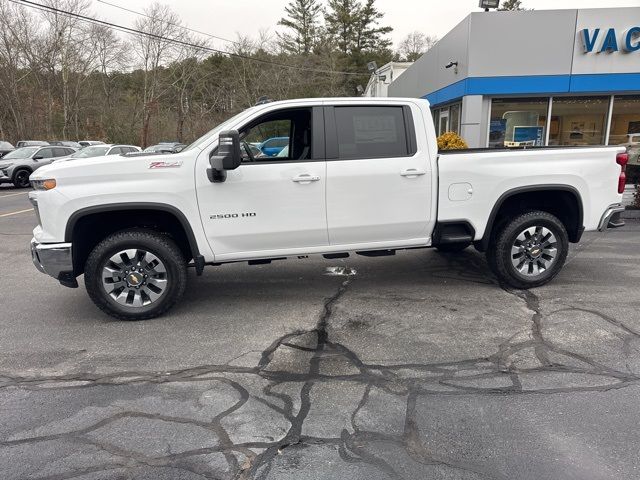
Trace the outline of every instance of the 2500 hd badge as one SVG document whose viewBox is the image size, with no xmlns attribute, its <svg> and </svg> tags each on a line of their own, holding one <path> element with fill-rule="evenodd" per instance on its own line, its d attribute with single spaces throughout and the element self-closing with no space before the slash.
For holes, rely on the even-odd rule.
<svg viewBox="0 0 640 480">
<path fill-rule="evenodd" d="M 214 220 L 221 219 L 229 219 L 244 218 L 255 217 L 258 215 L 254 212 L 250 212 L 248 213 L 244 213 L 218 214 L 210 215 L 210 219 Z"/>
</svg>

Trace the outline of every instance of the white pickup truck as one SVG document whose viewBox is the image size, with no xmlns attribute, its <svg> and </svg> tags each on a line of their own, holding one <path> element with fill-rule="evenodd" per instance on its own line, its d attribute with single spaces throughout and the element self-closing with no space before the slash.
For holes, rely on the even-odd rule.
<svg viewBox="0 0 640 480">
<path fill-rule="evenodd" d="M 624 147 L 501 149 L 439 153 L 428 101 L 417 99 L 338 98 L 282 101 L 255 106 L 224 122 L 177 155 L 132 154 L 60 163 L 38 169 L 30 178 L 35 190 L 29 194 L 39 219 L 30 248 L 36 267 L 69 287 L 78 287 L 76 278 L 83 273 L 88 294 L 99 308 L 117 318 L 129 320 L 152 318 L 166 312 L 184 293 L 189 265 L 200 275 L 205 266 L 244 261 L 258 265 L 285 258 L 319 254 L 329 258 L 345 258 L 352 252 L 367 256 L 393 255 L 397 250 L 431 246 L 450 253 L 472 245 L 487 255 L 489 266 L 502 283 L 515 288 L 539 287 L 552 279 L 564 265 L 570 242 L 578 242 L 583 232 L 616 226 L 611 217 L 620 211 L 627 159 Z M 265 154 L 257 147 L 269 139 L 288 137 L 288 147 Z"/>
</svg>

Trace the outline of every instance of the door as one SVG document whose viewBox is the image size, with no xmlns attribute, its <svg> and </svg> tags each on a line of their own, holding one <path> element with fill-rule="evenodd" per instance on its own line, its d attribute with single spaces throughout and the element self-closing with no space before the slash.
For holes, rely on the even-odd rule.
<svg viewBox="0 0 640 480">
<path fill-rule="evenodd" d="M 202 221 L 216 260 L 247 259 L 253 257 L 276 256 L 280 252 L 328 245 L 326 217 L 325 191 L 326 185 L 326 164 L 324 156 L 322 108 L 287 108 L 270 112 L 250 121 L 239 129 L 243 148 L 243 161 L 240 167 L 227 173 L 226 181 L 222 183 L 198 182 L 198 197 Z M 261 144 L 273 137 L 286 138 L 285 145 L 276 156 L 271 157 L 250 146 Z"/>
<path fill-rule="evenodd" d="M 441 135 L 445 133 L 450 131 L 449 120 L 450 120 L 449 113 L 449 108 L 445 108 L 440 110 L 439 129 L 439 135 Z"/>
<path fill-rule="evenodd" d="M 56 153 L 57 147 L 44 147 L 34 154 L 33 159 L 33 169 L 35 169 L 50 163 L 57 157 Z"/>
<path fill-rule="evenodd" d="M 431 181 L 432 175 L 427 148 L 418 148 L 411 107 L 400 106 L 344 106 L 328 107 L 325 112 L 327 136 L 327 215 L 330 243 L 334 245 L 362 244 L 367 243 L 400 244 L 407 241 L 427 238 L 431 212 Z"/>
</svg>

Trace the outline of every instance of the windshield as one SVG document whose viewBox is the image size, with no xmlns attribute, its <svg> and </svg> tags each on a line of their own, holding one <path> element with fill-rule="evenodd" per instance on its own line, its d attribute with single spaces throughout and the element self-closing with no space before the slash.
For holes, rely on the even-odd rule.
<svg viewBox="0 0 640 480">
<path fill-rule="evenodd" d="M 234 123 L 238 119 L 245 115 L 256 107 L 252 107 L 239 113 L 227 120 L 217 126 L 208 132 L 188 146 L 183 149 L 182 152 L 198 147 L 210 140 L 214 136 L 225 129 L 229 125 Z"/>
<path fill-rule="evenodd" d="M 5 155 L 1 160 L 14 159 L 23 159 L 31 157 L 35 152 L 39 150 L 40 147 L 24 147 L 15 150 Z"/>
<path fill-rule="evenodd" d="M 87 147 L 71 155 L 70 157 L 75 158 L 88 158 L 102 156 L 106 155 L 110 147 L 102 147 L 94 146 L 92 147 Z"/>
</svg>

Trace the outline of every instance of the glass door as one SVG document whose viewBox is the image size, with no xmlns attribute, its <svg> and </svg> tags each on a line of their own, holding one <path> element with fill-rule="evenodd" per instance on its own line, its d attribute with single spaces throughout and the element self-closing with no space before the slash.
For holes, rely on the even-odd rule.
<svg viewBox="0 0 640 480">
<path fill-rule="evenodd" d="M 445 108 L 440 110 L 439 123 L 439 134 L 441 135 L 444 133 L 449 131 L 450 118 L 449 117 L 449 108 Z"/>
</svg>

